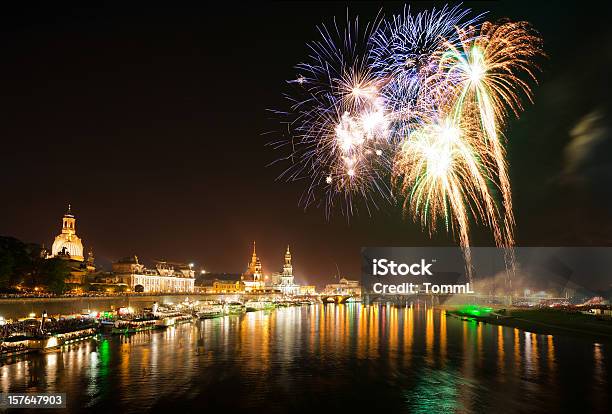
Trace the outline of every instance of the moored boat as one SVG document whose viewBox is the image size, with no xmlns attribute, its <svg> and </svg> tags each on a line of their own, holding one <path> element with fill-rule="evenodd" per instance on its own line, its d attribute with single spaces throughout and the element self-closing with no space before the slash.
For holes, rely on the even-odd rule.
<svg viewBox="0 0 612 414">
<path fill-rule="evenodd" d="M 223 305 L 214 303 L 206 304 L 199 307 L 199 308 L 196 312 L 196 316 L 200 319 L 210 319 L 223 316 L 224 314 L 224 310 Z"/>
<path fill-rule="evenodd" d="M 248 312 L 273 309 L 275 304 L 271 301 L 259 300 L 250 300 L 245 303 L 246 311 Z"/>
<path fill-rule="evenodd" d="M 157 319 L 153 319 L 149 318 L 148 319 L 142 318 L 144 319 L 131 319 L 133 320 L 125 319 L 120 319 L 115 321 L 111 331 L 112 334 L 131 334 L 147 330 L 155 329 L 157 325 L 156 326 Z"/>
<path fill-rule="evenodd" d="M 243 304 L 239 302 L 228 302 L 224 304 L 224 313 L 227 315 L 232 315 L 241 314 L 246 312 L 246 306 Z"/>
<path fill-rule="evenodd" d="M 3 339 L 0 343 L 0 359 L 2 359 L 20 355 L 28 353 L 33 351 L 33 349 L 29 348 L 29 337 L 22 335 L 16 335 Z"/>
</svg>

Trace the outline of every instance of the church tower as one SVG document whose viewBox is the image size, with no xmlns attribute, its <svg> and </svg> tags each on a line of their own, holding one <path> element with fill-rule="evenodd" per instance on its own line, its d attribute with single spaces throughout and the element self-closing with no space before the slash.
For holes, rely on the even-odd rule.
<svg viewBox="0 0 612 414">
<path fill-rule="evenodd" d="M 283 267 L 283 277 L 289 276 L 293 277 L 293 272 L 291 261 L 291 255 L 289 246 L 288 244 L 287 249 L 285 255 L 285 261 Z"/>
<path fill-rule="evenodd" d="M 285 295 L 295 295 L 299 293 L 299 286 L 294 283 L 293 269 L 292 262 L 292 258 L 289 246 L 288 245 L 285 253 L 282 274 L 280 274 L 280 283 L 277 288 Z"/>
<path fill-rule="evenodd" d="M 245 285 L 245 290 L 248 292 L 260 290 L 264 288 L 264 279 L 262 270 L 262 266 L 261 262 L 256 253 L 256 244 L 254 240 L 253 245 L 253 250 L 250 262 L 248 264 L 246 272 L 242 274 L 241 279 Z"/>
<path fill-rule="evenodd" d="M 257 242 L 253 241 L 253 248 L 252 257 L 250 262 L 248 266 L 247 274 L 252 275 L 254 281 L 258 281 L 262 280 L 262 266 L 261 262 L 256 253 L 256 243 Z"/>
<path fill-rule="evenodd" d="M 68 208 L 66 213 L 64 214 L 63 219 L 63 224 L 62 233 L 65 234 L 72 235 L 76 234 L 76 220 L 74 216 L 71 211 L 71 206 L 72 205 L 68 204 Z"/>
<path fill-rule="evenodd" d="M 283 266 L 283 271 L 281 275 L 281 286 L 286 288 L 294 285 L 293 269 L 291 262 L 291 255 L 290 250 L 288 245 L 285 255 L 285 262 Z M 283 292 L 286 293 L 288 292 Z"/>
</svg>

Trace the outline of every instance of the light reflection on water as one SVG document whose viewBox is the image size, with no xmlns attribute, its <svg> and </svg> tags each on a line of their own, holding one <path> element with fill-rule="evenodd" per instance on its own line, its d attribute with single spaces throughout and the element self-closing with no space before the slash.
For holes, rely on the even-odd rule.
<svg viewBox="0 0 612 414">
<path fill-rule="evenodd" d="M 467 322 L 445 316 L 440 310 L 421 305 L 410 308 L 330 304 L 297 308 L 284 308 L 269 312 L 257 312 L 181 325 L 164 331 L 140 333 L 129 337 L 102 337 L 98 340 L 69 346 L 63 351 L 18 360 L 0 367 L 0 391 L 5 392 L 67 392 L 70 411 L 107 412 L 139 412 L 150 410 L 172 412 L 187 408 L 287 412 L 377 409 L 410 412 L 553 412 L 569 410 L 610 412 L 610 346 L 577 339 L 534 334 L 511 328 Z"/>
</svg>

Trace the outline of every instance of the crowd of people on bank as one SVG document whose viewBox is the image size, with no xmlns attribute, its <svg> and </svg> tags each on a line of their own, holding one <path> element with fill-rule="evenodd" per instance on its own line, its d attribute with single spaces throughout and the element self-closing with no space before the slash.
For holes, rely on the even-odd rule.
<svg viewBox="0 0 612 414">
<path fill-rule="evenodd" d="M 49 333 L 53 334 L 69 332 L 81 329 L 91 328 L 97 326 L 97 320 L 89 318 L 62 318 L 58 319 L 52 318 L 46 318 L 42 327 L 40 320 L 30 319 L 8 323 L 0 326 L 0 341 L 12 336 L 23 335 L 29 337 L 39 335 L 42 333 Z"/>
<path fill-rule="evenodd" d="M 0 293 L 0 299 L 5 299 L 28 298 L 49 298 L 57 296 L 51 293 L 39 292 L 21 292 L 19 293 Z"/>
<path fill-rule="evenodd" d="M 10 353 L 25 351 L 27 348 L 26 342 L 10 343 L 0 342 L 0 355 Z"/>
<path fill-rule="evenodd" d="M 28 336 L 32 336 L 40 333 L 40 322 L 33 319 L 32 320 L 16 321 L 9 323 L 0 326 L 0 340 L 3 340 L 9 337 L 14 336 L 23 335 Z"/>
<path fill-rule="evenodd" d="M 71 318 L 69 319 L 49 319 L 45 320 L 44 328 L 44 332 L 49 333 L 61 333 L 70 332 L 78 330 L 96 327 L 98 324 L 97 320 L 90 318 Z"/>
<path fill-rule="evenodd" d="M 46 292 L 22 292 L 18 293 L 0 293 L 0 299 L 10 299 L 33 298 L 42 298 L 69 297 L 92 297 L 115 296 L 125 296 L 125 293 L 103 292 L 81 292 L 83 293 L 68 292 L 60 295 L 52 293 Z"/>
<path fill-rule="evenodd" d="M 133 296 L 161 296 L 166 295 L 169 293 L 157 292 L 106 292 L 108 291 L 100 292 L 89 291 L 85 292 L 68 292 L 60 295 L 46 292 L 32 292 L 10 293 L 0 293 L 0 299 L 10 299 L 33 298 L 69 298 L 76 297 L 74 298 L 83 297 L 85 298 L 90 297 L 125 297 L 126 295 Z M 174 292 L 173 295 L 179 295 L 182 293 Z"/>
</svg>

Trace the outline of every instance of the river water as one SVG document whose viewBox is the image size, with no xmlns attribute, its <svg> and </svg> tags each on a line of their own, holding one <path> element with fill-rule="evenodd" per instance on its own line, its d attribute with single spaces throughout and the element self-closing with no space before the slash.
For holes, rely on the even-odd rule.
<svg viewBox="0 0 612 414">
<path fill-rule="evenodd" d="M 502 413 L 509 412 L 611 412 L 612 356 L 610 344 L 559 336 L 539 335 L 510 328 L 466 322 L 445 316 L 443 311 L 422 305 L 404 309 L 385 305 L 329 304 L 277 309 L 184 324 L 162 331 L 139 333 L 129 337 L 103 337 L 67 347 L 62 351 L 9 362 L 0 367 L 0 392 L 66 392 L 70 412 L 144 412 L 150 410 L 169 413 L 208 412 L 278 413 L 293 412 L 413 412 L 417 413 L 454 412 Z"/>
</svg>

